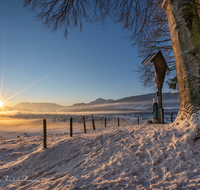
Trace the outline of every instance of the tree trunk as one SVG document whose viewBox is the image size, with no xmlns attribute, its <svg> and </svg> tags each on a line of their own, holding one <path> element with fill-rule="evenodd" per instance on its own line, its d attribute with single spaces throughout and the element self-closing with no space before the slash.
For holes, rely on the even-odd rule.
<svg viewBox="0 0 200 190">
<path fill-rule="evenodd" d="M 177 76 L 179 93 L 180 103 L 180 112 L 185 112 L 191 114 L 196 111 L 200 109 L 200 18 L 198 14 L 198 9 L 196 4 L 197 0 L 164 0 L 162 6 L 166 13 L 168 18 L 169 27 L 171 38 L 173 51 L 174 51 L 175 60 Z"/>
</svg>

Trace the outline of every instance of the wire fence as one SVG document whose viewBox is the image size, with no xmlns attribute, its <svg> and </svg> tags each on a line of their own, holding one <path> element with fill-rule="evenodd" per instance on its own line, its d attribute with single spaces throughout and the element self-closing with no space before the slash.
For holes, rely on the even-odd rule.
<svg viewBox="0 0 200 190">
<path fill-rule="evenodd" d="M 119 117 L 108 115 L 107 117 L 99 116 L 88 115 L 84 116 L 77 115 L 75 116 L 68 116 L 67 118 L 62 115 L 57 115 L 56 117 L 52 118 L 53 117 L 49 118 L 48 119 L 47 115 L 42 115 L 47 117 L 46 119 L 47 125 L 47 134 L 65 133 L 69 134 L 71 133 L 70 129 L 71 125 L 70 118 L 73 118 L 73 133 L 76 134 L 85 133 L 83 132 L 90 131 L 104 128 L 108 128 L 114 126 L 119 126 L 136 125 L 140 124 L 147 120 L 151 119 L 151 115 L 140 115 L 140 117 L 137 115 L 135 113 L 131 120 L 129 116 L 127 115 L 126 115 Z M 7 140 L 5 139 L 19 138 L 23 136 L 30 136 L 43 135 L 43 125 L 42 123 L 43 119 L 41 119 L 40 124 L 35 125 L 28 128 L 25 128 L 18 130 L 13 131 L 3 134 L 0 135 L 0 141 Z M 171 121 L 172 123 L 175 118 L 175 115 L 170 114 L 172 115 L 171 116 L 165 117 L 165 121 Z M 127 117 L 128 118 L 130 119 L 129 121 L 127 121 Z"/>
<path fill-rule="evenodd" d="M 26 137 L 41 136 L 40 141 L 43 141 L 43 148 L 47 148 L 47 139 L 48 135 L 53 134 L 58 134 L 60 133 L 70 135 L 68 136 L 73 137 L 73 134 L 79 134 L 84 133 L 95 130 L 106 128 L 121 126 L 134 125 L 138 125 L 148 120 L 149 119 L 151 119 L 151 114 L 150 116 L 144 115 L 139 115 L 141 116 L 134 115 L 134 116 L 131 121 L 127 121 L 127 117 L 109 117 L 111 116 L 106 117 L 86 116 L 84 119 L 84 116 L 78 116 L 67 118 L 67 119 L 63 117 L 50 119 L 49 118 L 45 119 L 41 119 L 40 124 L 35 125 L 30 127 L 25 127 L 22 129 L 13 131 L 0 135 L 0 144 L 5 143 L 5 140 L 10 139 L 19 138 L 23 136 Z M 0 154 L 5 157 L 6 151 L 8 155 L 11 150 L 16 150 L 20 149 L 20 153 L 22 153 L 27 154 L 27 149 L 21 150 L 22 145 L 20 144 L 22 143 L 11 143 L 11 141 L 8 141 L 9 145 L 9 150 L 2 148 L 0 150 Z M 171 119 L 171 123 L 175 118 L 175 115 L 171 114 L 171 118 L 169 117 L 165 117 L 165 121 L 170 121 Z M 45 125 L 46 129 L 44 131 L 44 120 L 47 121 L 47 125 Z M 27 144 L 26 140 L 25 138 L 22 142 L 26 144 Z M 43 120 L 43 125 L 42 123 Z"/>
</svg>

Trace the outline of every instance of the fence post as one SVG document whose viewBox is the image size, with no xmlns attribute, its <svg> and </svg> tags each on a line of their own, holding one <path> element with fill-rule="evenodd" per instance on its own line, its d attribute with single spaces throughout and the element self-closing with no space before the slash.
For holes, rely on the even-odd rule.
<svg viewBox="0 0 200 190">
<path fill-rule="evenodd" d="M 85 120 L 85 116 L 83 116 L 83 123 L 84 129 L 84 133 L 86 133 L 86 125 Z"/>
<path fill-rule="evenodd" d="M 95 126 L 94 119 L 92 119 L 93 129 L 94 130 L 95 130 Z"/>
<path fill-rule="evenodd" d="M 106 127 L 106 117 L 105 119 L 105 129 Z"/>
<path fill-rule="evenodd" d="M 73 136 L 72 131 L 72 121 L 73 123 L 72 118 L 71 116 L 70 121 L 70 137 L 72 137 Z"/>
<path fill-rule="evenodd" d="M 43 119 L 43 148 L 44 148 L 48 147 L 46 145 L 46 119 Z"/>
<path fill-rule="evenodd" d="M 119 116 L 118 119 L 118 126 L 120 126 L 119 120 Z"/>
<path fill-rule="evenodd" d="M 173 117 L 172 112 L 170 112 L 171 118 L 171 123 L 173 123 Z"/>
<path fill-rule="evenodd" d="M 139 126 L 139 116 L 137 116 L 137 122 Z"/>
</svg>

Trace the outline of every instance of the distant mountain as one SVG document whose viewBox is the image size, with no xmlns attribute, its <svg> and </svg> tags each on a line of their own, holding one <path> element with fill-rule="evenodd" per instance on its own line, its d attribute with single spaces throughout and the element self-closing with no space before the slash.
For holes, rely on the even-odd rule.
<svg viewBox="0 0 200 190">
<path fill-rule="evenodd" d="M 92 105 L 103 104 L 110 103 L 114 101 L 113 99 L 108 99 L 108 100 L 100 98 L 97 99 L 89 103 L 78 103 L 71 105 L 74 107 L 83 106 Z"/>
<path fill-rule="evenodd" d="M 138 102 L 153 101 L 153 98 L 156 98 L 157 100 L 157 96 L 156 93 L 152 93 L 148 94 L 135 96 L 127 97 L 113 101 L 113 103 L 126 102 Z M 170 100 L 176 100 L 176 98 L 178 102 L 179 99 L 178 93 L 173 93 L 175 94 L 169 93 L 162 93 L 162 97 L 163 101 Z"/>
<path fill-rule="evenodd" d="M 87 104 L 90 105 L 103 104 L 114 102 L 114 100 L 112 99 L 108 99 L 108 100 L 100 98 L 96 99 L 96 100 L 89 103 Z"/>
<path fill-rule="evenodd" d="M 153 97 L 157 99 L 157 97 L 156 93 L 150 93 L 152 94 L 147 94 L 138 96 L 134 96 L 122 98 L 123 99 L 113 100 L 111 99 L 107 100 L 100 98 L 96 99 L 96 100 L 86 104 L 87 103 L 81 103 L 70 106 L 59 111 L 67 112 L 68 111 L 72 112 L 93 111 L 131 111 L 136 112 L 140 111 L 147 112 L 151 112 L 152 108 Z M 167 93 L 163 93 L 162 95 L 163 99 L 163 107 L 167 112 L 172 111 L 178 111 L 179 107 L 179 103 L 178 94 Z"/>
<path fill-rule="evenodd" d="M 85 103 L 77 103 L 72 105 L 72 106 L 76 107 L 88 105 Z"/>
<path fill-rule="evenodd" d="M 55 111 L 59 109 L 65 108 L 67 106 L 63 106 L 53 103 L 34 103 L 26 102 L 22 102 L 12 107 L 15 109 L 29 111 Z"/>
<path fill-rule="evenodd" d="M 152 93 L 150 94 L 146 94 L 144 95 L 127 97 L 116 100 L 110 99 L 105 99 L 99 98 L 89 103 L 78 103 L 74 104 L 71 106 L 64 106 L 53 103 L 37 103 L 23 102 L 16 105 L 12 107 L 8 107 L 7 110 L 17 110 L 28 111 L 49 112 L 73 112 L 94 111 L 131 111 L 135 112 L 142 111 L 146 111 L 151 112 L 152 103 L 154 98 L 158 99 L 157 98 L 156 93 Z M 162 94 L 163 100 L 163 107 L 166 111 L 175 110 L 177 111 L 179 108 L 179 103 L 178 94 L 164 93 Z"/>
</svg>

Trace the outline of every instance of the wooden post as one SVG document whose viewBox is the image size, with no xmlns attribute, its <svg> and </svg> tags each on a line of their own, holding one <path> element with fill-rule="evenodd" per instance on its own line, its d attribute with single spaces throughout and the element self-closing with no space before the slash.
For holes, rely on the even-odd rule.
<svg viewBox="0 0 200 190">
<path fill-rule="evenodd" d="M 83 116 L 83 123 L 84 129 L 84 133 L 86 133 L 86 125 L 85 120 L 85 116 Z"/>
<path fill-rule="evenodd" d="M 95 130 L 95 126 L 94 119 L 92 119 L 93 129 L 94 130 Z"/>
<path fill-rule="evenodd" d="M 137 122 L 139 126 L 139 116 L 137 116 Z"/>
<path fill-rule="evenodd" d="M 70 137 L 72 137 L 73 136 L 72 131 L 72 123 L 73 121 L 71 116 L 70 121 Z"/>
<path fill-rule="evenodd" d="M 44 148 L 48 147 L 46 145 L 46 119 L 44 119 L 43 122 L 43 148 Z"/>
<path fill-rule="evenodd" d="M 118 126 L 120 126 L 119 120 L 119 116 L 118 119 Z"/>
<path fill-rule="evenodd" d="M 173 117 L 172 112 L 170 112 L 171 118 L 171 123 L 173 123 Z"/>
<path fill-rule="evenodd" d="M 106 127 L 106 117 L 105 119 L 105 129 Z"/>
</svg>

